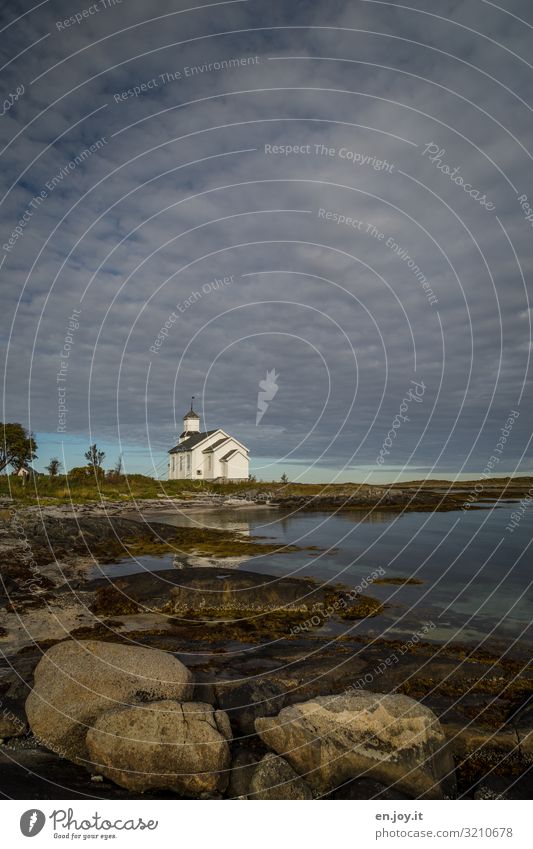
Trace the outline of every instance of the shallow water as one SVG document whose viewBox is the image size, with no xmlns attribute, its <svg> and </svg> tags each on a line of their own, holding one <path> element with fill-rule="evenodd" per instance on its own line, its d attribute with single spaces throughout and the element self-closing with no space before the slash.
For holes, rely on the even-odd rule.
<svg viewBox="0 0 533 849">
<path fill-rule="evenodd" d="M 363 591 L 387 603 L 396 620 L 398 634 L 417 622 L 433 621 L 432 638 L 440 642 L 449 639 L 478 643 L 483 640 L 497 638 L 509 645 L 518 640 L 532 642 L 531 626 L 533 606 L 531 547 L 533 535 L 533 508 L 526 512 L 512 534 L 505 529 L 516 504 L 507 503 L 501 507 L 469 511 L 393 513 L 385 511 L 371 513 L 347 512 L 335 514 L 312 512 L 287 513 L 275 510 L 234 509 L 221 512 L 207 510 L 188 515 L 162 514 L 146 517 L 176 525 L 193 525 L 236 530 L 276 540 L 281 544 L 316 545 L 323 551 L 270 554 L 251 558 L 241 567 L 271 575 L 311 575 L 325 582 L 341 582 L 351 586 L 361 585 L 380 566 L 385 572 L 384 578 L 412 577 L 424 582 L 420 585 L 372 585 Z M 165 559 L 159 568 L 168 568 L 172 559 Z M 144 568 L 158 567 L 151 561 Z"/>
</svg>

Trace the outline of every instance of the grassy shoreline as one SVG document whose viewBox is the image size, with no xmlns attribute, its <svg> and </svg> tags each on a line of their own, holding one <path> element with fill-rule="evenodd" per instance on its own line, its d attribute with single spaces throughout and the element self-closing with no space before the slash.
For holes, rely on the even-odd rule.
<svg viewBox="0 0 533 849">
<path fill-rule="evenodd" d="M 416 501 L 423 501 L 430 495 L 457 498 L 460 493 L 472 492 L 481 500 L 500 497 L 518 498 L 533 491 L 533 477 L 524 476 L 453 482 L 446 480 L 423 480 L 377 485 L 352 483 L 344 484 L 283 483 L 279 482 L 239 482 L 215 483 L 204 481 L 159 481 L 143 475 L 132 475 L 97 479 L 91 474 L 84 478 L 61 475 L 55 477 L 39 476 L 23 485 L 21 480 L 13 476 L 0 476 L 0 499 L 12 499 L 16 504 L 27 505 L 85 504 L 104 501 L 127 502 L 169 498 L 194 501 L 197 497 L 246 497 L 259 500 L 266 496 L 276 501 L 294 498 L 315 498 L 321 502 L 331 498 L 348 498 L 352 501 L 359 499 L 364 506 L 371 500 L 379 501 L 385 494 L 407 493 Z"/>
</svg>

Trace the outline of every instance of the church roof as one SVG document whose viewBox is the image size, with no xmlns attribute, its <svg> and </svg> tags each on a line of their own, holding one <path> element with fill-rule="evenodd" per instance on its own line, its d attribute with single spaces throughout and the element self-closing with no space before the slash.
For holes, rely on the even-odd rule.
<svg viewBox="0 0 533 849">
<path fill-rule="evenodd" d="M 184 420 L 188 419 L 192 419 L 199 420 L 200 418 L 201 417 L 192 410 L 187 411 L 189 412 L 184 416 Z"/>
<path fill-rule="evenodd" d="M 232 450 L 222 457 L 220 458 L 222 462 L 226 461 L 231 458 L 234 454 L 239 453 L 237 449 L 232 449 Z"/>
<path fill-rule="evenodd" d="M 225 436 L 214 443 L 202 452 L 203 453 L 210 453 L 214 451 L 214 449 L 221 445 L 223 443 L 228 441 L 229 437 Z"/>
<path fill-rule="evenodd" d="M 172 454 L 191 450 L 211 435 L 216 432 L 216 429 L 204 432 L 195 433 L 169 451 Z"/>
</svg>

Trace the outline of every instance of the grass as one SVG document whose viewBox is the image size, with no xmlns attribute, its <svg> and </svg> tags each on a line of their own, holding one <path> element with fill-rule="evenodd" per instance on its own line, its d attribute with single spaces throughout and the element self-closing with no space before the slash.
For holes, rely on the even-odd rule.
<svg viewBox="0 0 533 849">
<path fill-rule="evenodd" d="M 415 481 L 406 483 L 376 486 L 356 483 L 330 484 L 263 482 L 237 482 L 217 483 L 196 480 L 192 481 L 183 480 L 163 481 L 139 474 L 123 475 L 113 478 L 102 477 L 97 480 L 93 473 L 77 475 L 39 476 L 23 485 L 21 480 L 15 476 L 0 475 L 0 498 L 13 498 L 18 504 L 31 505 L 39 503 L 47 505 L 75 503 L 79 504 L 102 501 L 124 502 L 150 499 L 177 498 L 188 499 L 200 495 L 244 495 L 250 491 L 270 493 L 279 496 L 347 496 L 359 493 L 366 494 L 371 490 L 378 492 L 392 488 L 413 489 L 426 489 L 445 484 L 455 488 L 467 489 L 470 482 L 464 481 L 457 485 L 446 481 Z M 527 477 L 493 479 L 484 483 L 485 489 L 496 488 L 501 492 L 507 490 L 515 496 L 527 492 L 533 483 L 533 478 Z"/>
<path fill-rule="evenodd" d="M 202 481 L 159 481 L 147 476 L 139 475 L 123 475 L 116 479 L 97 479 L 91 474 L 82 478 L 60 475 L 56 477 L 44 476 L 28 481 L 25 486 L 15 477 L 0 476 L 0 497 L 10 497 L 21 503 L 28 504 L 85 503 L 99 501 L 129 501 L 170 497 L 191 498 L 199 494 L 217 493 L 224 494 L 239 493 L 255 485 L 248 483 L 209 484 Z"/>
<path fill-rule="evenodd" d="M 37 504 L 87 503 L 98 501 L 130 501 L 163 498 L 193 498 L 199 495 L 244 495 L 249 491 L 273 493 L 286 496 L 351 493 L 370 488 L 364 485 L 354 484 L 335 485 L 282 483 L 278 482 L 235 482 L 219 483 L 181 480 L 163 481 L 139 474 L 125 475 L 112 479 L 103 477 L 97 481 L 92 473 L 84 477 L 59 475 L 55 477 L 39 476 L 23 485 L 20 479 L 12 476 L 0 475 L 0 498 L 13 498 L 16 502 L 24 504 Z"/>
</svg>

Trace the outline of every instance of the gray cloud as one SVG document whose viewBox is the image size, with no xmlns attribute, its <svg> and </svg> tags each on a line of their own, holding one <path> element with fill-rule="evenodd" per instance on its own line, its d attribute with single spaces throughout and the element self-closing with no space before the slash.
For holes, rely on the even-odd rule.
<svg viewBox="0 0 533 849">
<path fill-rule="evenodd" d="M 529 4 L 516 0 L 503 11 L 481 1 L 440 3 L 437 16 L 384 3 L 250 2 L 213 5 L 180 15 L 175 3 L 123 2 L 61 30 L 56 23 L 85 8 L 64 2 L 43 5 L 9 27 L 26 9 L 19 2 L 4 5 L 2 64 L 21 54 L 4 69 L 4 91 L 26 90 L 2 118 L 1 242 L 4 246 L 25 212 L 27 220 L 10 250 L 1 249 L 3 286 L 2 337 L 6 358 L 3 418 L 24 421 L 48 444 L 57 428 L 57 374 L 69 315 L 82 309 L 69 358 L 67 435 L 123 442 L 137 458 L 151 446 L 160 460 L 173 440 L 189 396 L 195 393 L 209 426 L 222 426 L 245 439 L 255 457 L 304 464 L 357 469 L 372 465 L 412 379 L 425 381 L 424 399 L 398 433 L 389 467 L 482 471 L 511 409 L 520 410 L 500 471 L 529 470 L 530 328 L 531 227 L 517 198 L 525 194 L 531 204 L 531 48 L 533 30 L 512 15 L 528 20 Z M 259 428 L 255 426 L 258 381 L 273 367 L 280 373 L 279 390 Z M 453 168 L 495 208 L 486 209 L 437 167 Z M 179 314 L 158 354 L 148 350 L 170 314 Z M 265 146 L 300 146 L 298 154 L 265 153 Z M 435 163 L 423 151 L 431 142 L 445 151 Z M 356 219 L 359 227 L 340 223 L 319 210 Z M 211 281 L 232 275 L 232 285 L 208 288 Z M 138 96 L 121 94 L 144 85 Z M 100 138 L 100 149 L 84 154 Z"/>
</svg>

